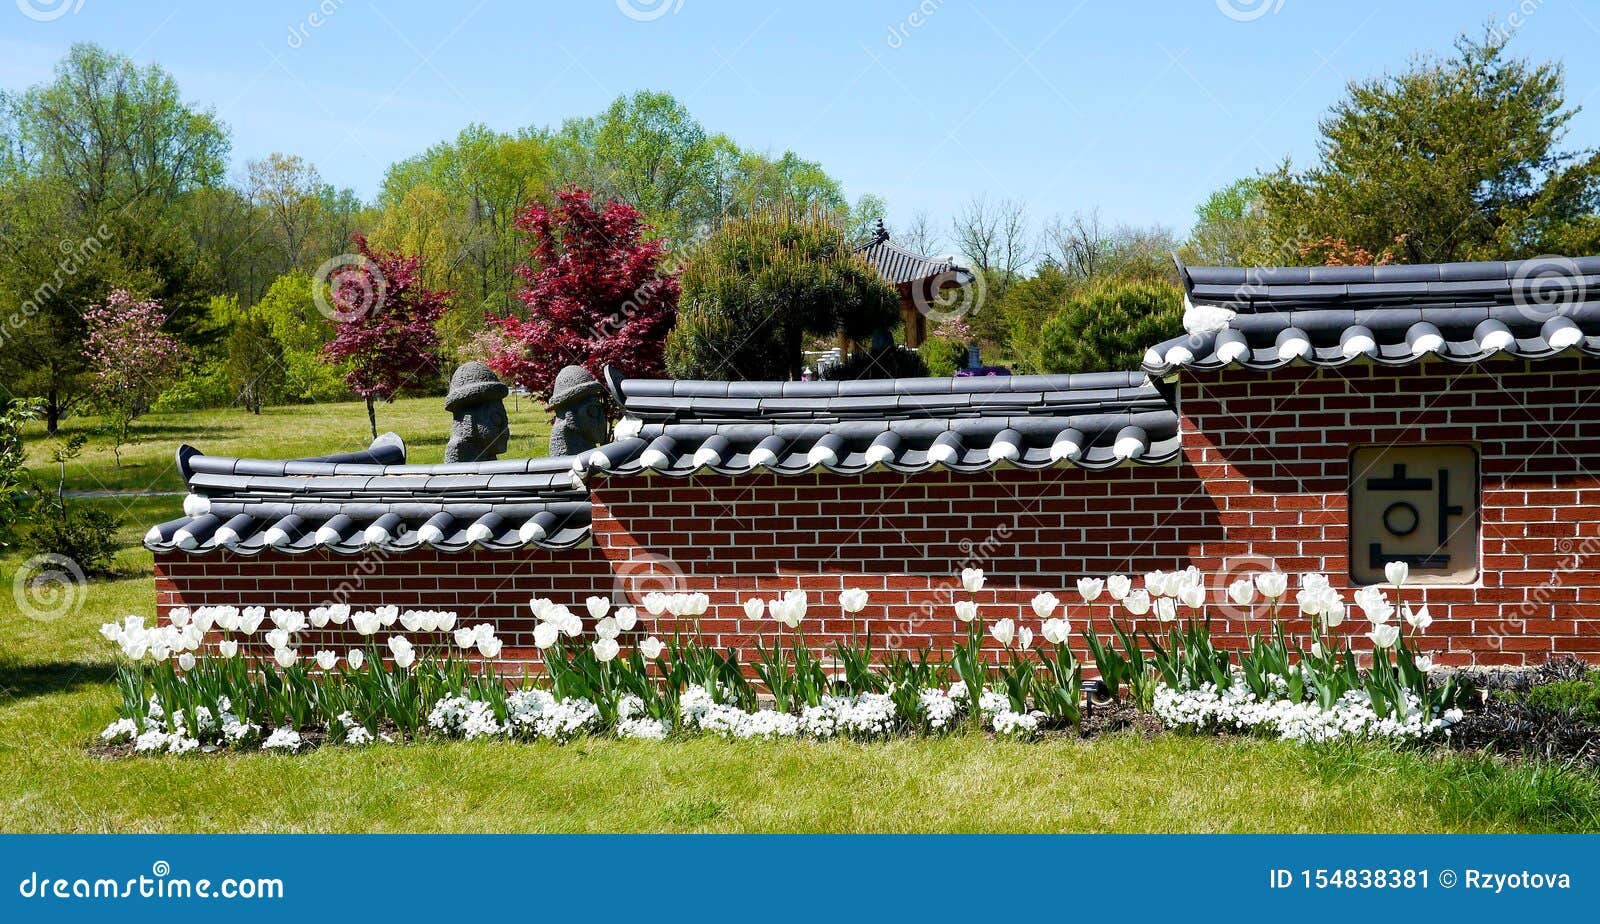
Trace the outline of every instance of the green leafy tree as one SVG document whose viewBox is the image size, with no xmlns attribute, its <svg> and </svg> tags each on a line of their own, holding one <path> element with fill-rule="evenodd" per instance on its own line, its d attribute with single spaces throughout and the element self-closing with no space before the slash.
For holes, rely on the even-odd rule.
<svg viewBox="0 0 1600 924">
<path fill-rule="evenodd" d="M 1229 265 L 1233 266 L 1276 265 L 1293 262 L 1273 245 L 1272 234 L 1263 197 L 1263 179 L 1246 176 L 1213 193 L 1196 210 L 1196 220 L 1188 240 L 1180 250 L 1186 261 L 1199 265 Z"/>
<path fill-rule="evenodd" d="M 674 377 L 721 379 L 798 379 L 802 369 L 802 346 L 806 338 L 842 334 L 854 340 L 869 340 L 875 332 L 891 329 L 900 319 L 898 294 L 855 252 L 842 227 L 819 212 L 772 211 L 728 222 L 700 246 L 683 274 L 678 323 L 668 338 L 668 370 Z"/>
<path fill-rule="evenodd" d="M 1262 196 L 1273 239 L 1283 248 L 1307 241 L 1336 240 L 1375 255 L 1393 249 L 1397 260 L 1405 263 L 1525 257 L 1553 251 L 1592 252 L 1600 245 L 1600 153 L 1593 149 L 1564 150 L 1561 143 L 1578 108 L 1566 104 L 1562 66 L 1552 63 L 1534 64 L 1507 56 L 1504 37 L 1492 35 L 1478 42 L 1462 36 L 1451 58 L 1422 58 L 1405 72 L 1350 84 L 1347 95 L 1322 122 L 1318 163 L 1300 173 L 1286 165 L 1262 178 Z"/>
<path fill-rule="evenodd" d="M 26 458 L 22 436 L 23 425 L 28 421 L 36 418 L 39 410 L 37 401 L 7 398 L 0 401 L 0 550 L 7 548 L 13 537 L 16 525 L 28 508 L 33 483 L 25 466 Z"/>
<path fill-rule="evenodd" d="M 351 394 L 338 372 L 320 359 L 319 350 L 335 336 L 336 328 L 332 320 L 319 311 L 312 294 L 312 279 L 304 273 L 290 272 L 276 279 L 249 313 L 267 322 L 273 339 L 281 347 L 285 378 L 283 387 L 285 398 L 304 401 L 346 400 Z"/>
<path fill-rule="evenodd" d="M 240 405 L 252 413 L 259 414 L 263 405 L 279 403 L 285 393 L 286 379 L 283 348 L 273 335 L 270 323 L 261 315 L 253 313 L 236 324 L 227 342 L 226 372 L 232 389 Z"/>
<path fill-rule="evenodd" d="M 1053 374 L 1137 369 L 1148 346 L 1182 333 L 1182 295 L 1179 287 L 1164 283 L 1110 280 L 1092 285 L 1070 297 L 1060 311 L 1042 326 L 1038 351 L 1038 372 Z"/>
</svg>

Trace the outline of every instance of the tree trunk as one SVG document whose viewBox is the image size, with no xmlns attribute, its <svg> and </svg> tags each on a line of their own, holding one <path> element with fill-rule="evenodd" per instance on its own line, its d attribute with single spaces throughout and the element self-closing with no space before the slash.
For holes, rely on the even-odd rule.
<svg viewBox="0 0 1600 924">
<path fill-rule="evenodd" d="M 375 405 L 373 397 L 369 396 L 366 399 L 366 406 L 372 438 L 375 440 L 377 436 L 375 418 Z"/>
<path fill-rule="evenodd" d="M 45 407 L 47 434 L 51 436 L 57 435 L 61 416 L 61 410 L 57 398 L 57 392 L 53 388 L 48 392 Z"/>
</svg>

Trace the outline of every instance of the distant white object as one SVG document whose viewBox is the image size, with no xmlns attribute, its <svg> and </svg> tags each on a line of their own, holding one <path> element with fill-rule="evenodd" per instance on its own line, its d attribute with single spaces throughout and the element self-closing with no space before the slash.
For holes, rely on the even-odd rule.
<svg viewBox="0 0 1600 924">
<path fill-rule="evenodd" d="M 1236 315 L 1235 311 L 1220 306 L 1210 305 L 1194 305 L 1186 298 L 1182 322 L 1186 332 L 1193 334 L 1213 333 L 1227 329 L 1231 321 Z"/>
</svg>

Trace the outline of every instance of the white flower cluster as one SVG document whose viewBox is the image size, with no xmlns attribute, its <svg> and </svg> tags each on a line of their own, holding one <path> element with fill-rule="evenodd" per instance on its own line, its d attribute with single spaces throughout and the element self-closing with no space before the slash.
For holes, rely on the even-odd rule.
<svg viewBox="0 0 1600 924">
<path fill-rule="evenodd" d="M 429 726 L 438 731 L 471 739 L 487 737 L 512 737 L 525 740 L 545 739 L 563 743 L 577 736 L 594 730 L 598 725 L 599 711 L 592 702 L 582 698 L 558 700 L 549 691 L 533 689 L 511 693 L 506 697 L 506 721 L 498 721 L 492 704 L 457 695 L 444 697 L 435 704 L 429 715 Z"/>
<path fill-rule="evenodd" d="M 819 705 L 802 709 L 800 723 L 803 732 L 821 740 L 841 736 L 857 738 L 873 738 L 889 736 L 896 728 L 895 704 L 887 694 L 865 693 L 857 696 L 843 697 L 823 696 Z"/>
<path fill-rule="evenodd" d="M 262 744 L 262 750 L 280 749 L 292 752 L 296 751 L 302 746 L 302 739 L 298 732 L 294 729 L 286 727 L 281 727 L 273 730 Z"/>
<path fill-rule="evenodd" d="M 1409 740 L 1427 737 L 1461 719 L 1460 710 L 1450 710 L 1438 717 L 1424 717 L 1420 700 L 1408 693 L 1404 720 L 1376 714 L 1365 691 L 1351 689 L 1328 711 L 1315 702 L 1294 702 L 1283 696 L 1260 700 L 1241 680 L 1222 690 L 1208 683 L 1195 690 L 1178 691 L 1161 683 L 1155 692 L 1153 711 L 1169 728 L 1185 727 L 1206 732 L 1225 730 L 1274 734 L 1281 739 L 1308 742 L 1387 739 Z M 1275 677 L 1275 685 L 1282 689 L 1282 680 Z"/>
<path fill-rule="evenodd" d="M 1009 697 L 994 688 L 985 687 L 979 697 L 979 706 L 984 722 L 998 734 L 1027 738 L 1036 734 L 1038 730 L 1038 720 L 1042 713 L 1036 712 L 1022 713 L 1012 710 Z M 946 698 L 952 707 L 964 712 L 969 706 L 970 695 L 965 681 L 958 681 L 950 687 Z M 923 697 L 924 709 L 928 709 L 928 697 L 925 692 Z M 927 713 L 932 724 L 932 710 Z M 937 729 L 943 725 L 932 725 Z"/>
<path fill-rule="evenodd" d="M 144 719 L 123 718 L 112 722 L 99 735 L 104 742 L 115 744 L 132 741 L 137 752 L 162 752 L 178 754 L 201 748 L 210 750 L 217 746 L 239 743 L 260 734 L 259 726 L 241 721 L 231 710 L 231 704 L 225 696 L 219 704 L 221 713 L 215 715 L 205 706 L 196 707 L 193 715 L 196 734 L 191 735 L 182 710 L 165 711 L 156 697 L 151 696 Z"/>
</svg>

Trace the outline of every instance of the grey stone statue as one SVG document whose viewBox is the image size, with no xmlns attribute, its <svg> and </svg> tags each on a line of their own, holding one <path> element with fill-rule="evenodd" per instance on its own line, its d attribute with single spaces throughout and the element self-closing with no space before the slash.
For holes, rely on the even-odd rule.
<svg viewBox="0 0 1600 924">
<path fill-rule="evenodd" d="M 604 387 L 582 366 L 566 366 L 558 374 L 550 400 L 550 409 L 556 416 L 549 439 L 549 453 L 552 457 L 582 453 L 606 441 L 608 426 L 602 397 L 605 393 Z"/>
<path fill-rule="evenodd" d="M 509 392 L 507 388 L 486 364 L 475 360 L 458 366 L 452 377 L 445 407 L 453 416 L 450 438 L 445 451 L 444 462 L 492 461 L 508 448 L 509 424 L 503 401 Z"/>
</svg>

